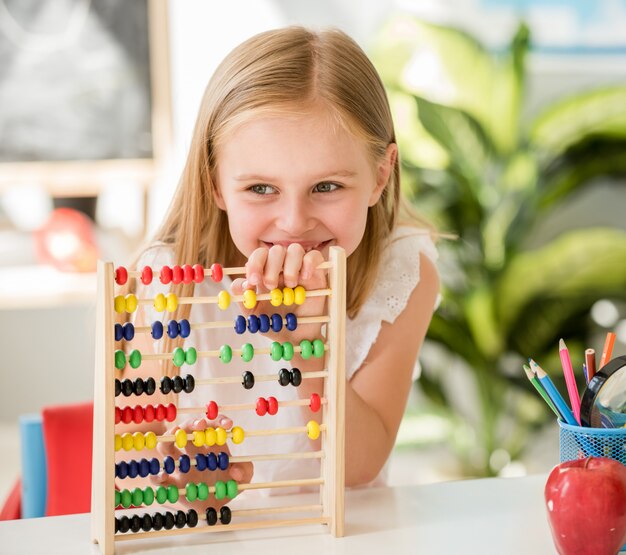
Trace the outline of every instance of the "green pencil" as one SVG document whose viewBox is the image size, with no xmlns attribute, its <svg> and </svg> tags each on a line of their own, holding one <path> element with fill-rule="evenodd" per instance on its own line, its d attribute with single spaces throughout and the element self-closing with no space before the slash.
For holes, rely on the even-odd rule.
<svg viewBox="0 0 626 555">
<path fill-rule="evenodd" d="M 524 364 L 523 367 L 526 374 L 529 380 L 533 385 L 558 418 L 561 419 L 562 417 L 558 411 L 550 398 L 547 394 L 537 377 L 528 365 Z"/>
</svg>

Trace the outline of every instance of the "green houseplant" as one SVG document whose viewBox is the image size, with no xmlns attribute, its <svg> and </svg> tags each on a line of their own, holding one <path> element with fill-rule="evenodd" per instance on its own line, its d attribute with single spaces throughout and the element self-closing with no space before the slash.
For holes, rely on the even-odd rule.
<svg viewBox="0 0 626 555">
<path fill-rule="evenodd" d="M 626 176 L 626 86 L 613 86 L 584 92 L 556 101 L 532 119 L 524 114 L 526 62 L 529 45 L 529 29 L 522 23 L 505 52 L 490 53 L 476 39 L 458 30 L 429 24 L 405 15 L 387 22 L 370 51 L 387 87 L 395 118 L 402 159 L 403 187 L 419 209 L 434 221 L 438 228 L 458 233 L 458 240 L 440 242 L 443 303 L 434 316 L 427 338 L 438 354 L 425 365 L 419 388 L 455 425 L 456 449 L 466 475 L 494 475 L 502 465 L 494 461 L 494 453 L 506 452 L 511 460 L 518 458 L 528 443 L 528 431 L 543 424 L 552 415 L 536 396 L 520 367 L 530 355 L 541 363 L 559 386 L 558 339 L 563 336 L 575 361 L 582 361 L 582 350 L 592 342 L 594 329 L 589 310 L 598 299 L 626 299 L 626 233 L 612 226 L 570 227 L 551 238 L 537 239 L 535 230 L 600 176 Z M 453 393 L 464 382 L 462 396 Z"/>
</svg>

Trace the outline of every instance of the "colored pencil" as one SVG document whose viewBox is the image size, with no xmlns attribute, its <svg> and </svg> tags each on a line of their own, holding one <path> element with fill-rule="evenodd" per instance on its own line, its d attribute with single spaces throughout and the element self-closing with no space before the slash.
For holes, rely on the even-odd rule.
<svg viewBox="0 0 626 555">
<path fill-rule="evenodd" d="M 592 379 L 596 372 L 596 365 L 595 350 L 591 348 L 585 350 L 585 365 L 586 363 L 588 382 Z"/>
<path fill-rule="evenodd" d="M 605 341 L 599 367 L 601 371 L 602 367 L 610 361 L 615 340 L 616 336 L 613 332 L 608 332 Z"/>
<path fill-rule="evenodd" d="M 537 377 L 528 366 L 524 363 L 523 368 L 529 380 L 544 400 L 559 419 L 563 420 L 563 416 L 559 413 L 557 409 L 539 381 Z"/>
<path fill-rule="evenodd" d="M 589 382 L 589 379 L 588 374 L 587 367 L 585 363 L 583 363 L 583 373 L 586 384 L 590 383 Z"/>
<path fill-rule="evenodd" d="M 565 378 L 570 402 L 576 421 L 580 424 L 580 398 L 576 383 L 572 365 L 568 350 L 563 339 L 560 339 L 559 344 L 559 354 Z"/>
<path fill-rule="evenodd" d="M 558 410 L 563 416 L 563 420 L 568 424 L 578 426 L 578 424 L 572 412 L 561 395 L 556 388 L 550 378 L 546 373 L 534 360 L 530 359 L 530 366 Z"/>
</svg>

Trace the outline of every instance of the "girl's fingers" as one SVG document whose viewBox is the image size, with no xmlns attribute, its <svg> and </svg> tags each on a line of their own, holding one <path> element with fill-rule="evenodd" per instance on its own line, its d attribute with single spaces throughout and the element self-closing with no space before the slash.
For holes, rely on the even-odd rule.
<svg viewBox="0 0 626 555">
<path fill-rule="evenodd" d="M 302 265 L 305 254 L 304 248 L 299 243 L 293 243 L 288 246 L 284 260 L 283 267 L 283 277 L 285 286 L 292 288 L 296 287 L 298 284 Z"/>
<path fill-rule="evenodd" d="M 231 292 L 234 296 L 242 294 L 245 289 L 249 288 L 247 280 L 244 278 L 237 278 L 232 281 L 231 286 Z"/>
<path fill-rule="evenodd" d="M 316 250 L 312 250 L 304 255 L 299 276 L 301 285 L 309 288 L 313 287 L 317 288 L 326 286 L 326 282 L 325 274 L 323 270 L 317 270 L 317 267 L 324 262 L 324 258 L 321 252 Z"/>
<path fill-rule="evenodd" d="M 235 463 L 231 465 L 230 469 L 230 477 L 239 483 L 250 483 L 252 479 L 253 475 L 253 464 L 250 462 L 246 462 L 244 463 Z"/>
<path fill-rule="evenodd" d="M 269 250 L 266 248 L 258 248 L 251 254 L 246 264 L 246 278 L 248 287 L 255 287 L 262 284 L 264 272 L 269 255 Z"/>
<path fill-rule="evenodd" d="M 280 280 L 280 275 L 283 269 L 286 253 L 286 249 L 279 245 L 274 245 L 269 249 L 263 275 L 263 285 L 270 290 L 278 287 Z M 251 275 L 248 280 L 251 281 Z"/>
</svg>

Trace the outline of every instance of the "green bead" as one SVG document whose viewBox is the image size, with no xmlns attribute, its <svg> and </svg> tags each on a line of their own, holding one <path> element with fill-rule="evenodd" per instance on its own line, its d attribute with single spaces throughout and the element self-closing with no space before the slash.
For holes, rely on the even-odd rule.
<svg viewBox="0 0 626 555">
<path fill-rule="evenodd" d="M 238 492 L 238 485 L 236 481 L 231 479 L 226 482 L 226 491 L 227 489 L 226 495 L 231 499 L 235 498 L 237 496 Z"/>
<path fill-rule="evenodd" d="M 179 498 L 179 494 L 178 489 L 175 485 L 169 485 L 167 489 L 167 498 L 170 503 L 174 503 L 177 502 Z"/>
<path fill-rule="evenodd" d="M 219 500 L 223 499 L 226 495 L 226 485 L 223 481 L 217 480 L 214 485 L 215 491 L 215 497 L 218 501 Z"/>
<path fill-rule="evenodd" d="M 144 505 L 149 506 L 154 502 L 155 497 L 154 490 L 150 487 L 146 487 L 143 491 L 143 501 Z"/>
<path fill-rule="evenodd" d="M 197 352 L 195 348 L 191 347 L 186 351 L 185 356 L 185 362 L 189 365 L 194 365 L 197 360 Z"/>
<path fill-rule="evenodd" d="M 115 507 L 118 507 L 121 503 L 121 495 L 120 491 L 116 490 L 115 491 Z"/>
<path fill-rule="evenodd" d="M 313 347 L 311 341 L 307 340 L 304 340 L 300 342 L 300 347 L 301 351 L 300 354 L 302 358 L 302 359 L 306 360 L 310 358 L 312 356 L 313 352 Z"/>
<path fill-rule="evenodd" d="M 319 358 L 323 357 L 324 353 L 324 345 L 323 341 L 319 339 L 315 339 L 313 342 L 313 356 L 317 358 Z"/>
<path fill-rule="evenodd" d="M 185 360 L 185 355 L 184 350 L 180 347 L 176 347 L 173 352 L 173 364 L 178 367 L 180 367 L 184 364 Z"/>
<path fill-rule="evenodd" d="M 132 497 L 131 493 L 128 489 L 124 489 L 121 493 L 121 505 L 125 508 L 129 508 L 132 503 Z"/>
<path fill-rule="evenodd" d="M 197 485 L 191 482 L 190 482 L 186 484 L 186 499 L 189 501 L 195 501 L 198 497 L 198 489 Z"/>
<path fill-rule="evenodd" d="M 254 348 L 251 343 L 247 343 L 242 346 L 241 352 L 241 356 L 244 362 L 248 362 L 253 358 L 254 354 Z"/>
<path fill-rule="evenodd" d="M 143 492 L 141 488 L 137 487 L 133 490 L 132 495 L 132 504 L 137 507 L 141 506 L 143 503 Z"/>
<path fill-rule="evenodd" d="M 209 496 L 209 489 L 207 484 L 205 483 L 199 483 L 197 484 L 198 488 L 198 499 L 201 500 L 206 500 Z"/>
<path fill-rule="evenodd" d="M 159 504 L 164 504 L 167 500 L 167 488 L 164 486 L 158 486 L 156 492 L 156 499 Z"/>
<path fill-rule="evenodd" d="M 283 348 L 281 344 L 277 342 L 272 342 L 270 349 L 270 353 L 271 359 L 274 361 L 280 361 L 283 355 Z"/>
<path fill-rule="evenodd" d="M 123 350 L 116 350 L 114 355 L 115 359 L 115 365 L 116 369 L 120 370 L 124 369 L 124 368 L 126 364 L 126 356 Z"/>
<path fill-rule="evenodd" d="M 131 352 L 129 356 L 129 363 L 131 367 L 135 369 L 139 367 L 141 365 L 141 361 L 142 359 L 140 351 L 136 350 L 131 351 Z"/>
<path fill-rule="evenodd" d="M 282 357 L 285 361 L 289 361 L 293 358 L 294 354 L 294 348 L 292 343 L 290 342 L 286 342 L 282 344 L 283 352 L 283 357 Z"/>
<path fill-rule="evenodd" d="M 230 346 L 228 345 L 222 345 L 220 348 L 220 353 L 219 357 L 223 363 L 229 363 L 232 359 L 232 350 Z"/>
</svg>

